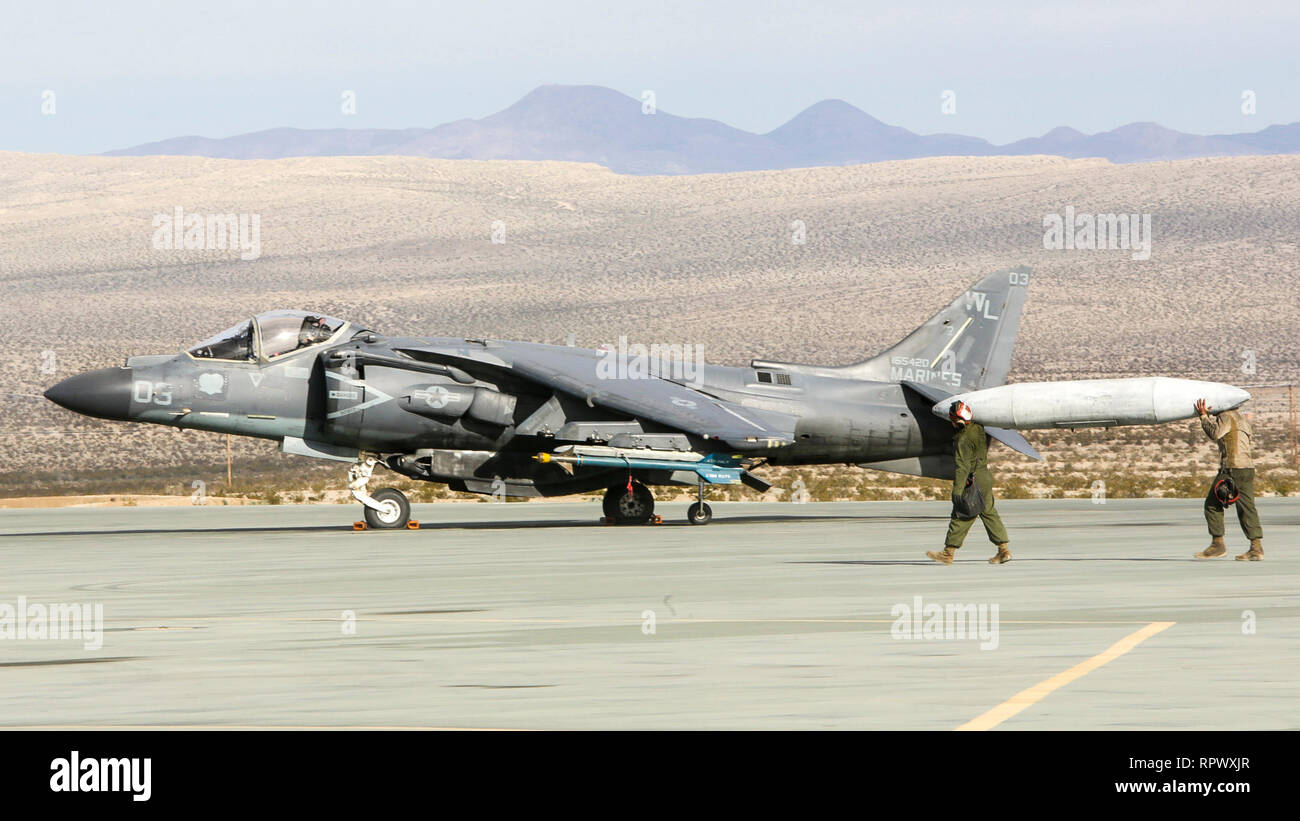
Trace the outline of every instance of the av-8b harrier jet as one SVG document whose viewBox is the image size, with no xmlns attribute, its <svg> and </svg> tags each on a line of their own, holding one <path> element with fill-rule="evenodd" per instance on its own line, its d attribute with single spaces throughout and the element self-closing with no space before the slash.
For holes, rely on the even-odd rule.
<svg viewBox="0 0 1300 821">
<path fill-rule="evenodd" d="M 694 374 L 682 363 L 611 363 L 612 351 L 484 339 L 390 337 L 342 320 L 296 310 L 260 314 L 176 355 L 130 357 L 124 365 L 76 375 L 53 386 L 44 396 L 69 410 L 106 419 L 144 422 L 277 440 L 285 453 L 350 462 L 349 486 L 371 528 L 404 528 L 411 515 L 406 496 L 392 487 L 368 493 L 372 470 L 379 465 L 413 479 L 444 483 L 454 490 L 518 497 L 556 496 L 604 490 L 604 517 L 614 523 L 644 523 L 655 517 L 651 485 L 695 486 L 699 499 L 687 510 L 690 523 L 706 524 L 713 515 L 704 497 L 708 485 L 742 483 L 761 492 L 771 486 L 754 472 L 765 465 L 845 464 L 920 476 L 952 478 L 952 429 L 941 412 L 950 396 L 995 391 L 1006 379 L 1030 276 L 1027 267 L 991 273 L 892 348 L 856 364 L 821 366 L 754 360 L 749 367 L 702 366 Z M 1077 410 L 1069 421 L 1085 425 L 1162 421 L 1111 408 Z M 1017 451 L 1041 458 L 1018 432 L 993 426 L 988 433 Z M 1199 392 L 1221 407 L 1241 398 L 1207 391 Z M 1014 401 L 986 404 L 1015 411 Z"/>
</svg>

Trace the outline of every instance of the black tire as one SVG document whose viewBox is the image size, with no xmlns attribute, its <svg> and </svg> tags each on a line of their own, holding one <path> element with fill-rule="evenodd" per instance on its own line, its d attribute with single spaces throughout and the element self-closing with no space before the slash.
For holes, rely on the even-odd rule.
<svg viewBox="0 0 1300 821">
<path fill-rule="evenodd" d="M 704 525 L 709 523 L 712 518 L 712 511 L 710 507 L 707 503 L 697 502 L 691 505 L 688 509 L 687 514 L 688 521 L 694 525 Z"/>
<path fill-rule="evenodd" d="M 619 496 L 625 494 L 626 490 L 625 486 L 610 486 L 606 491 L 602 501 L 602 509 L 605 518 L 611 520 L 616 519 L 617 513 L 617 503 Z"/>
<path fill-rule="evenodd" d="M 602 504 L 606 517 L 618 524 L 644 524 L 650 520 L 654 511 L 654 501 L 653 494 L 643 483 L 633 481 L 633 493 L 628 493 L 626 485 L 612 486 L 607 491 Z"/>
<path fill-rule="evenodd" d="M 398 529 L 405 528 L 410 519 L 410 504 L 406 496 L 399 490 L 392 488 L 382 488 L 370 496 L 386 508 L 383 512 L 375 510 L 367 506 L 363 506 L 365 520 L 369 528 L 378 529 Z"/>
</svg>

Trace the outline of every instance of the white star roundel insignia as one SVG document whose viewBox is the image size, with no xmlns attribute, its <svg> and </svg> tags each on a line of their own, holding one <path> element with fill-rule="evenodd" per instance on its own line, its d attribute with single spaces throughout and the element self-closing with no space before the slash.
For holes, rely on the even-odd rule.
<svg viewBox="0 0 1300 821">
<path fill-rule="evenodd" d="M 430 408 L 437 409 L 444 408 L 451 400 L 451 394 L 444 386 L 436 385 L 430 388 L 426 393 L 425 399 L 426 403 Z"/>
</svg>

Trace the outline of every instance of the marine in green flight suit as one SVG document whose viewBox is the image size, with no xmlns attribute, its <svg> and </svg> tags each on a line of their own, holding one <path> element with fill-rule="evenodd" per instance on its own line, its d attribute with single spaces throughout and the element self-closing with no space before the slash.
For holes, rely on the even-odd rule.
<svg viewBox="0 0 1300 821">
<path fill-rule="evenodd" d="M 1263 533 L 1255 501 L 1254 484 L 1255 472 L 1252 454 L 1253 444 L 1253 426 L 1249 419 L 1236 410 L 1213 413 L 1204 399 L 1199 399 L 1194 406 L 1205 434 L 1218 445 L 1220 456 L 1220 470 L 1214 479 L 1229 475 L 1240 494 L 1235 504 L 1240 526 L 1250 545 L 1247 551 L 1234 557 L 1240 561 L 1261 561 L 1264 557 L 1262 542 Z M 1194 554 L 1196 558 L 1215 558 L 1226 554 L 1224 514 L 1224 504 L 1217 498 L 1213 482 L 1204 502 L 1204 514 L 1212 541 L 1206 549 Z"/>
<path fill-rule="evenodd" d="M 955 428 L 953 442 L 956 467 L 952 492 L 954 501 L 961 496 L 968 478 L 972 475 L 985 500 L 984 511 L 977 517 L 983 524 L 989 539 L 997 548 L 997 553 L 988 561 L 993 564 L 1001 564 L 1011 560 L 1006 529 L 995 506 L 992 477 L 987 464 L 989 438 L 983 426 L 973 422 L 970 407 L 961 402 L 954 402 L 949 411 L 949 417 Z M 950 565 L 976 519 L 959 519 L 955 511 L 950 521 L 943 551 L 928 551 L 926 555 L 934 561 Z"/>
</svg>

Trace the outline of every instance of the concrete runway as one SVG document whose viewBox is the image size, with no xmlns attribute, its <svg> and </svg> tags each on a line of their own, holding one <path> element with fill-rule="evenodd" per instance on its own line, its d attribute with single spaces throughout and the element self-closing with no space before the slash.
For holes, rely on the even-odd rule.
<svg viewBox="0 0 1300 821">
<path fill-rule="evenodd" d="M 714 504 L 715 521 L 704 528 L 684 523 L 685 503 L 660 505 L 665 525 L 600 527 L 597 503 L 416 505 L 421 531 L 351 532 L 358 505 L 24 510 L 0 511 L 1 602 L 103 604 L 103 648 L 87 651 L 80 640 L 0 639 L 0 727 L 212 726 L 298 727 L 955 729 L 977 718 L 998 729 L 1295 729 L 1300 723 L 1294 684 L 1300 669 L 1300 499 L 1260 500 L 1268 559 L 1258 564 L 1232 561 L 1245 543 L 1233 520 L 1227 559 L 1196 561 L 1190 555 L 1206 544 L 1199 500 L 998 501 L 1011 535 L 1015 562 L 990 567 L 991 550 L 978 525 L 952 567 L 930 564 L 921 553 L 941 545 L 948 507 L 945 503 Z M 998 605 L 997 649 L 981 649 L 979 638 L 895 638 L 893 607 L 922 603 Z M 355 633 L 345 633 L 344 610 L 355 612 Z M 642 631 L 651 610 L 655 632 Z"/>
</svg>

